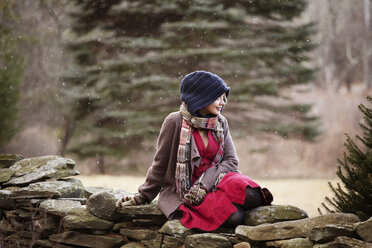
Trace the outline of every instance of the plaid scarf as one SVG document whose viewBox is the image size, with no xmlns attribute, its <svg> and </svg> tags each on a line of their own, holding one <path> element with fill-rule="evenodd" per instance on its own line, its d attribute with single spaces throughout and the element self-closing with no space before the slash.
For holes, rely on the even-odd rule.
<svg viewBox="0 0 372 248">
<path fill-rule="evenodd" d="M 192 116 L 188 111 L 185 103 L 183 102 L 180 107 L 180 111 L 183 118 L 181 130 L 180 134 L 180 138 L 177 156 L 177 161 L 175 177 L 176 181 L 177 192 L 181 198 L 187 193 L 191 186 L 191 168 L 190 164 L 191 150 L 191 142 L 192 132 L 194 128 L 201 129 L 208 129 L 212 130 L 212 134 L 219 144 L 219 148 L 217 153 L 211 165 L 214 166 L 220 162 L 223 156 L 224 141 L 224 137 L 222 125 L 218 118 L 218 117 L 207 118 L 197 117 Z"/>
</svg>

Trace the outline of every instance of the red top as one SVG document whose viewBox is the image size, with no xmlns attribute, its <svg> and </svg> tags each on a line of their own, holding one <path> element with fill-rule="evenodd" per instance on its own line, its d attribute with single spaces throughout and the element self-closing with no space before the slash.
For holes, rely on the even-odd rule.
<svg viewBox="0 0 372 248">
<path fill-rule="evenodd" d="M 216 229 L 224 223 L 232 213 L 236 212 L 237 210 L 233 203 L 243 205 L 245 200 L 246 191 L 246 187 L 256 188 L 261 187 L 248 177 L 238 173 L 232 172 L 228 172 L 223 178 L 216 188 L 216 189 L 208 193 L 200 205 L 196 206 L 187 204 L 187 203 L 180 205 L 178 209 L 183 213 L 183 217 L 180 220 L 183 225 L 189 229 L 196 228 L 206 231 L 211 231 Z M 202 161 L 199 166 L 195 168 L 192 177 L 192 185 L 201 176 L 203 172 L 210 168 L 213 160 L 218 150 L 219 146 L 217 142 L 210 131 L 208 131 L 209 142 L 206 148 L 202 138 L 197 130 L 193 130 L 193 136 Z"/>
<path fill-rule="evenodd" d="M 210 167 L 211 167 L 212 162 L 218 152 L 219 146 L 217 142 L 213 136 L 211 130 L 208 131 L 208 139 L 209 139 L 207 147 L 205 147 L 205 145 L 201 136 L 197 129 L 193 129 L 193 136 L 198 150 L 201 158 L 201 161 L 199 166 L 195 168 L 193 172 L 191 184 L 193 185 L 194 183 L 203 173 L 205 171 Z"/>
</svg>

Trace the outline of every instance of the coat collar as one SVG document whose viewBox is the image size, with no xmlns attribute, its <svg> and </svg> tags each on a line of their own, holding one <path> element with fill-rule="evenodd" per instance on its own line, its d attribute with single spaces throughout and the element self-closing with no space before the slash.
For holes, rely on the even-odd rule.
<svg viewBox="0 0 372 248">
<path fill-rule="evenodd" d="M 191 162 L 192 164 L 194 160 L 195 162 L 195 159 L 200 158 L 200 154 L 197 148 L 195 140 L 193 136 L 191 138 Z M 193 164 L 197 166 L 199 165 L 197 164 Z"/>
</svg>

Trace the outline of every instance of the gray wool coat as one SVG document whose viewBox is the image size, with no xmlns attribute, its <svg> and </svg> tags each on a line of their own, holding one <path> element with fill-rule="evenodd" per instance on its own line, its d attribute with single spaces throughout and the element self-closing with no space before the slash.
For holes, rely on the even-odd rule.
<svg viewBox="0 0 372 248">
<path fill-rule="evenodd" d="M 140 197 L 144 198 L 147 202 L 151 202 L 159 193 L 158 206 L 160 209 L 168 218 L 183 202 L 176 190 L 175 174 L 179 141 L 182 119 L 180 111 L 169 114 L 165 119 L 161 128 L 157 143 L 157 150 L 154 156 L 152 164 L 147 173 L 145 182 L 140 186 L 138 190 Z M 234 145 L 230 134 L 227 120 L 221 115 L 218 116 L 222 122 L 224 133 L 224 152 L 222 160 L 217 165 L 210 168 L 205 171 L 201 182 L 206 188 L 208 192 L 212 189 L 219 174 L 227 172 L 234 172 L 238 171 L 238 159 Z M 201 159 L 194 140 L 192 137 L 191 146 L 191 173 L 196 166 L 199 166 Z"/>
</svg>

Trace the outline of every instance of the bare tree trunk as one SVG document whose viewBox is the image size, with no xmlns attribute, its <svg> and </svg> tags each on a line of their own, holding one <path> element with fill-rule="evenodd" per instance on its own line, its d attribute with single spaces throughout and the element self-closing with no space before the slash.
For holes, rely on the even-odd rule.
<svg viewBox="0 0 372 248">
<path fill-rule="evenodd" d="M 340 77 L 344 82 L 347 88 L 348 92 L 351 92 L 352 86 L 352 84 L 354 80 L 354 76 L 352 73 L 352 68 L 358 64 L 358 60 L 357 57 L 354 58 L 351 53 L 351 42 L 349 38 L 350 37 L 346 37 L 347 40 L 345 50 L 346 48 L 345 55 L 347 59 L 347 65 L 342 73 Z M 337 91 L 338 91 L 341 86 L 341 82 L 338 86 Z"/>
<path fill-rule="evenodd" d="M 371 87 L 371 82 L 369 70 L 369 55 L 370 49 L 369 38 L 370 18 L 370 4 L 369 0 L 364 0 L 364 34 L 365 36 L 363 42 L 363 52 L 362 50 L 363 56 L 363 78 L 367 88 L 370 89 Z"/>
<path fill-rule="evenodd" d="M 63 47 L 62 42 L 62 33 L 65 28 L 63 24 L 63 18 L 66 18 L 66 8 L 70 1 L 57 1 L 57 2 L 42 0 L 38 0 L 40 9 L 44 10 L 53 20 L 57 28 L 58 40 L 60 47 Z M 65 114 L 64 117 L 65 122 L 63 128 L 64 133 L 62 139 L 60 149 L 60 156 L 64 156 L 66 152 L 67 146 L 73 133 L 75 129 L 76 123 L 74 119 L 68 114 Z M 64 71 L 68 62 L 67 58 L 64 54 L 61 58 L 61 64 Z"/>
<path fill-rule="evenodd" d="M 98 162 L 97 160 L 99 172 L 102 174 L 105 174 L 105 169 L 104 160 L 104 156 L 101 154 L 99 154 L 98 157 Z"/>
<path fill-rule="evenodd" d="M 324 67 L 323 71 L 324 75 L 324 82 L 326 83 L 327 87 L 331 86 L 335 87 L 335 80 L 337 81 L 334 75 L 335 69 L 335 63 L 333 42 L 335 35 L 336 19 L 335 21 L 336 14 L 335 10 L 334 10 L 332 2 L 325 1 L 324 4 L 328 4 L 326 17 L 327 18 L 326 23 L 326 27 L 325 29 L 328 35 L 324 35 L 323 38 L 325 40 L 324 53 L 323 53 L 325 58 L 324 63 Z M 336 85 L 337 87 L 337 83 L 336 81 Z"/>
<path fill-rule="evenodd" d="M 65 155 L 66 149 L 70 139 L 75 129 L 76 124 L 75 121 L 72 120 L 71 116 L 67 116 L 65 119 L 64 132 L 64 136 L 63 134 L 60 150 L 60 155 L 63 156 Z"/>
<path fill-rule="evenodd" d="M 64 17 L 66 6 L 70 3 L 67 1 L 57 1 L 57 4 L 53 4 L 53 2 L 44 0 L 39 0 L 39 4 L 40 8 L 45 10 L 53 20 L 56 24 L 59 41 L 61 44 L 62 39 L 61 38 L 64 27 L 61 20 L 61 16 Z M 60 10 L 60 13 L 56 12 L 56 10 Z"/>
</svg>

